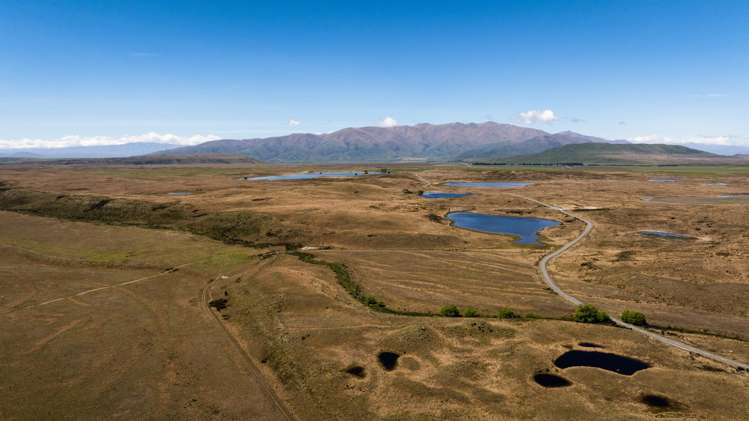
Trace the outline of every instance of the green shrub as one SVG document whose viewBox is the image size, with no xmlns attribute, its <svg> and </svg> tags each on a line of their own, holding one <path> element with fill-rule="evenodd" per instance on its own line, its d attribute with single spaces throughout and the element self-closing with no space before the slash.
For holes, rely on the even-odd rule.
<svg viewBox="0 0 749 421">
<path fill-rule="evenodd" d="M 541 319 L 541 316 L 535 313 L 527 313 L 525 316 L 526 319 Z"/>
<path fill-rule="evenodd" d="M 464 317 L 477 317 L 480 315 L 479 314 L 478 310 L 472 307 L 467 307 L 465 308 L 464 308 L 462 313 Z"/>
<path fill-rule="evenodd" d="M 518 316 L 512 309 L 508 308 L 500 308 L 497 315 L 499 319 L 513 319 L 518 317 Z"/>
<path fill-rule="evenodd" d="M 587 323 L 600 323 L 608 321 L 609 319 L 608 315 L 604 312 L 598 309 L 594 306 L 589 304 L 585 304 L 577 307 L 574 314 L 574 319 L 576 322 Z"/>
<path fill-rule="evenodd" d="M 442 217 L 433 213 L 431 213 L 426 216 L 428 217 L 430 221 L 434 222 L 441 223 L 443 219 Z"/>
<path fill-rule="evenodd" d="M 460 311 L 457 306 L 453 305 L 447 305 L 449 306 L 445 306 L 440 309 L 440 313 L 442 316 L 449 317 L 460 317 Z"/>
<path fill-rule="evenodd" d="M 621 320 L 627 323 L 639 326 L 643 326 L 647 324 L 646 318 L 644 314 L 636 311 L 628 310 L 624 310 L 621 315 Z"/>
</svg>

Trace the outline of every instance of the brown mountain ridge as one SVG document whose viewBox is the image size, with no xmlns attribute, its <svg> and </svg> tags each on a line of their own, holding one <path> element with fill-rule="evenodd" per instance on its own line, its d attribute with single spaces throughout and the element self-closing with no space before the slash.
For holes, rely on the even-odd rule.
<svg viewBox="0 0 749 421">
<path fill-rule="evenodd" d="M 542 130 L 492 122 L 479 123 L 419 124 L 411 126 L 347 128 L 324 134 L 302 133 L 266 138 L 234 140 L 230 139 L 212 141 L 198 145 L 168 150 L 169 155 L 217 154 L 246 155 L 265 162 L 384 162 L 407 161 L 446 161 L 467 160 L 484 156 L 503 157 L 531 154 L 569 144 L 599 142 L 610 142 L 604 139 L 571 132 L 549 133 Z"/>
</svg>

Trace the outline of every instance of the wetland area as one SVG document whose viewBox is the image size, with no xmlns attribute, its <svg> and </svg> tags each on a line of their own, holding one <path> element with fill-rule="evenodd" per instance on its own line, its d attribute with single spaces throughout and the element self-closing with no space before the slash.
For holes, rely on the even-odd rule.
<svg viewBox="0 0 749 421">
<path fill-rule="evenodd" d="M 151 419 L 375 419 L 379 420 L 468 419 L 601 419 L 648 419 L 659 417 L 736 420 L 749 414 L 748 374 L 717 361 L 664 344 L 610 322 L 576 323 L 575 309 L 545 284 L 537 266 L 544 256 L 578 238 L 591 220 L 592 232 L 547 265 L 560 289 L 616 317 L 628 309 L 648 316 L 644 329 L 740 361 L 749 361 L 749 289 L 747 201 L 730 199 L 685 206 L 684 197 L 741 197 L 749 175 L 710 168 L 543 168 L 399 164 L 388 167 L 335 165 L 310 167 L 253 164 L 197 166 L 0 166 L 0 264 L 2 324 L 0 418 Z M 680 198 L 684 200 L 644 201 L 642 197 Z"/>
</svg>

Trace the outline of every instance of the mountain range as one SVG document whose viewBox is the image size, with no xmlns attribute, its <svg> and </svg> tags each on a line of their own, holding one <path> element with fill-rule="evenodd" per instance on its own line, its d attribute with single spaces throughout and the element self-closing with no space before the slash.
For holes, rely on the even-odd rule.
<svg viewBox="0 0 749 421">
<path fill-rule="evenodd" d="M 577 143 L 610 142 L 605 139 L 587 136 L 572 132 L 548 133 L 541 130 L 491 122 L 479 123 L 419 124 L 411 126 L 348 128 L 325 134 L 302 133 L 270 138 L 210 141 L 199 145 L 170 149 L 168 155 L 217 154 L 235 154 L 246 155 L 265 162 L 382 162 L 405 161 L 449 161 L 494 158 L 530 154 L 565 145 Z"/>
<path fill-rule="evenodd" d="M 513 157 L 532 156 L 532 160 L 551 157 L 533 155 L 569 145 L 584 144 L 629 144 L 627 140 L 609 140 L 568 131 L 551 133 L 536 129 L 492 122 L 480 123 L 419 124 L 411 126 L 347 128 L 324 134 L 300 133 L 267 138 L 215 140 L 192 146 L 146 142 L 117 145 L 83 146 L 60 148 L 0 149 L 0 157 L 19 159 L 88 159 L 148 156 L 165 158 L 170 157 L 200 156 L 202 161 L 216 155 L 223 161 L 230 155 L 267 162 L 310 163 L 327 163 L 436 161 L 497 162 Z M 749 148 L 714 145 L 687 144 L 690 148 L 726 155 L 749 152 Z M 575 150 L 570 159 L 582 152 Z M 572 150 L 565 150 L 560 158 Z"/>
<path fill-rule="evenodd" d="M 15 158 L 44 159 L 62 159 L 85 158 L 120 158 L 151 154 L 179 147 L 179 145 L 151 142 L 136 142 L 127 144 L 111 145 L 81 146 L 76 146 L 57 148 L 35 148 L 13 149 L 0 149 L 0 157 Z"/>
</svg>

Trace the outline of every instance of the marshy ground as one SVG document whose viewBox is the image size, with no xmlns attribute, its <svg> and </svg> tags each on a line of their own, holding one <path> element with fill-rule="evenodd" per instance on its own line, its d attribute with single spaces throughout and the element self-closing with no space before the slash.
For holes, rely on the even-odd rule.
<svg viewBox="0 0 749 421">
<path fill-rule="evenodd" d="M 739 168 L 644 168 L 542 169 L 424 165 L 392 167 L 391 174 L 379 174 L 375 165 L 366 177 L 252 182 L 244 178 L 312 170 L 362 170 L 366 167 L 205 166 L 201 167 L 0 167 L 0 309 L 1 353 L 0 419 L 76 418 L 311 419 L 599 419 L 603 409 L 610 419 L 646 419 L 668 415 L 680 418 L 739 419 L 749 417 L 749 377 L 726 367 L 649 341 L 636 333 L 605 325 L 587 325 L 564 320 L 573 310 L 544 286 L 534 265 L 545 253 L 577 236 L 583 223 L 513 195 L 519 194 L 583 213 L 596 224 L 592 235 L 549 266 L 561 288 L 616 315 L 626 308 L 645 312 L 649 323 L 683 340 L 744 362 L 749 361 L 749 227 L 746 219 L 749 203 L 741 199 L 697 202 L 646 200 L 642 197 L 745 197 L 749 172 Z M 513 238 L 451 227 L 446 215 L 454 210 L 559 220 L 560 224 L 542 231 L 543 247 L 517 246 Z M 555 364 L 562 356 L 594 352 L 631 358 L 648 366 L 627 374 L 595 367 Z M 506 189 L 447 186 L 453 180 L 531 182 L 529 186 Z M 437 317 L 441 306 L 474 307 L 480 318 Z M 686 234 L 690 239 L 646 238 L 639 234 L 650 229 Z M 472 194 L 457 198 L 431 199 L 419 197 L 419 190 Z M 510 308 L 523 318 L 504 320 L 494 317 L 500 308 Z"/>
</svg>

